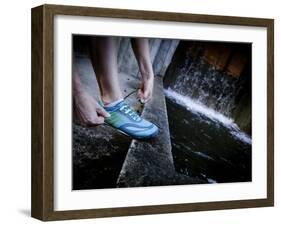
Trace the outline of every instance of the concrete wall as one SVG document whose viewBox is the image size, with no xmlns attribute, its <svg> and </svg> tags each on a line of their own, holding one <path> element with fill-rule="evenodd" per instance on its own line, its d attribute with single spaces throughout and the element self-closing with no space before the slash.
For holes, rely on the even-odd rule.
<svg viewBox="0 0 281 226">
<path fill-rule="evenodd" d="M 179 42 L 178 40 L 160 39 L 153 39 L 149 39 L 150 51 L 150 56 L 154 71 L 154 75 L 160 75 L 164 76 L 167 68 L 171 61 L 171 60 Z M 118 67 L 118 71 L 121 73 L 131 75 L 137 77 L 139 76 L 139 70 L 137 62 L 131 46 L 130 38 L 124 37 L 117 37 L 118 49 L 117 53 Z M 73 42 L 76 55 L 81 56 L 89 56 L 89 42 L 90 36 L 75 36 Z"/>
<path fill-rule="evenodd" d="M 149 39 L 150 49 L 150 55 L 153 66 L 154 72 L 155 75 L 159 75 L 164 76 L 167 68 L 170 63 L 179 41 L 178 40 L 158 39 Z M 136 59 L 133 52 L 131 45 L 130 38 L 119 38 L 118 41 L 119 44 L 118 49 L 118 68 L 120 72 L 133 75 L 134 76 L 139 76 L 139 70 Z"/>
</svg>

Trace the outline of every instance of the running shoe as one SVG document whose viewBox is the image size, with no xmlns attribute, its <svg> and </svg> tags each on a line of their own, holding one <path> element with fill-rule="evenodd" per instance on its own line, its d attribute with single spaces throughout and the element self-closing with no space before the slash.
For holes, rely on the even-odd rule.
<svg viewBox="0 0 281 226">
<path fill-rule="evenodd" d="M 142 118 L 123 100 L 111 107 L 107 107 L 103 106 L 103 107 L 110 115 L 110 117 L 105 118 L 105 123 L 109 125 L 123 133 L 133 138 L 138 139 L 148 139 L 154 137 L 158 134 L 158 127 L 152 123 Z"/>
</svg>

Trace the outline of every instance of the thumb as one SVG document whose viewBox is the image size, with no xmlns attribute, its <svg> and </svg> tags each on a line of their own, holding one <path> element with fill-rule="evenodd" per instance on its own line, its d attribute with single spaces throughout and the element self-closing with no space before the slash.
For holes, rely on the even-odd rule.
<svg viewBox="0 0 281 226">
<path fill-rule="evenodd" d="M 140 99 L 140 101 L 141 103 L 145 103 L 145 99 L 144 95 L 143 90 L 139 89 L 138 92 L 138 96 Z"/>
<path fill-rule="evenodd" d="M 105 118 L 110 117 L 110 114 L 102 108 L 97 108 L 96 110 L 99 115 L 105 117 Z"/>
<path fill-rule="evenodd" d="M 143 97 L 143 93 L 141 89 L 138 89 L 137 94 L 139 98 L 142 98 Z"/>
<path fill-rule="evenodd" d="M 143 95 L 144 99 L 147 99 L 149 95 L 149 91 L 148 87 L 145 87 L 144 90 Z"/>
<path fill-rule="evenodd" d="M 95 124 L 93 125 L 99 125 L 104 123 L 104 117 L 100 116 L 98 116 L 95 120 Z"/>
<path fill-rule="evenodd" d="M 150 91 L 147 83 L 144 83 L 143 94 L 143 96 L 142 96 L 145 101 L 147 101 L 147 100 L 149 96 Z"/>
</svg>

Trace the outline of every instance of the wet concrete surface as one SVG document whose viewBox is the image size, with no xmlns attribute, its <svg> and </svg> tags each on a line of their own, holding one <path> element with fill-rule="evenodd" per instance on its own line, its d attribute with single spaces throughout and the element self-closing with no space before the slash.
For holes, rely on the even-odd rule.
<svg viewBox="0 0 281 226">
<path fill-rule="evenodd" d="M 162 77 L 157 77 L 155 78 L 153 99 L 148 103 L 146 105 L 142 113 L 142 117 L 152 122 L 158 126 L 159 130 L 159 134 L 155 138 L 145 141 L 133 140 L 131 144 L 118 179 L 117 186 L 121 187 L 158 186 L 165 185 L 188 184 L 199 183 L 202 181 L 187 176 L 178 174 L 175 170 L 171 148 L 172 150 L 170 138 L 169 125 L 167 115 L 165 98 L 163 88 Z"/>
<path fill-rule="evenodd" d="M 112 188 L 116 187 L 116 182 L 132 139 L 124 135 L 109 126 L 103 125 L 92 128 L 87 128 L 74 124 L 73 127 L 73 189 L 76 190 L 83 189 L 106 188 Z"/>
</svg>

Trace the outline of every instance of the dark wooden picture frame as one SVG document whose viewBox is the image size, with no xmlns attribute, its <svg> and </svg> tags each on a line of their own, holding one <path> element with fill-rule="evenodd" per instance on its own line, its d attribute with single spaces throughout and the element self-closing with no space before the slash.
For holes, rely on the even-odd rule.
<svg viewBox="0 0 281 226">
<path fill-rule="evenodd" d="M 98 8 L 52 5 L 43 5 L 32 9 L 32 192 L 31 213 L 33 217 L 44 221 L 57 220 L 108 217 L 149 214 L 153 214 L 194 211 L 227 209 L 272 206 L 274 205 L 274 20 L 270 19 L 218 16 L 159 12 L 116 9 Z M 163 205 L 114 208 L 90 209 L 84 209 L 65 211 L 54 211 L 54 158 L 53 148 L 54 110 L 54 64 L 53 59 L 54 39 L 54 15 L 88 16 L 147 20 L 164 21 L 189 22 L 199 23 L 233 25 L 264 27 L 267 28 L 267 198 L 263 199 L 255 199 L 232 201 L 224 201 L 197 203 L 187 203 Z"/>
</svg>

